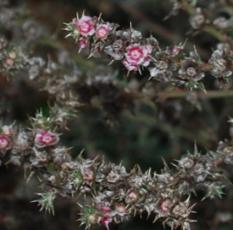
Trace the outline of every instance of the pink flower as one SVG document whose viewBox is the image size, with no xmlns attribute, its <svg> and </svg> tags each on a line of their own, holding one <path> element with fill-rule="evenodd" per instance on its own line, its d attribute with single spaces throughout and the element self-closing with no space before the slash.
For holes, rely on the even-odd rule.
<svg viewBox="0 0 233 230">
<path fill-rule="evenodd" d="M 150 45 L 141 45 L 136 43 L 130 45 L 126 48 L 125 59 L 123 62 L 123 63 L 128 70 L 131 71 L 131 70 L 135 71 L 139 70 L 140 65 L 147 66 L 149 65 L 151 60 L 150 55 L 152 52 L 153 47 Z"/>
<path fill-rule="evenodd" d="M 94 172 L 91 168 L 87 167 L 85 167 L 81 169 L 82 176 L 84 181 L 89 184 L 91 184 L 95 178 Z"/>
<path fill-rule="evenodd" d="M 45 147 L 54 145 L 58 143 L 59 139 L 58 135 L 55 133 L 49 131 L 43 130 L 38 130 L 40 131 L 36 134 L 35 139 L 35 143 L 36 147 L 40 148 L 44 148 Z"/>
<path fill-rule="evenodd" d="M 160 204 L 160 211 L 165 214 L 169 212 L 170 212 L 170 210 L 172 206 L 172 201 L 170 199 L 167 199 L 163 200 Z"/>
<path fill-rule="evenodd" d="M 5 135 L 6 134 L 1 134 L 0 137 L 0 152 L 4 152 L 3 153 L 7 151 L 9 148 L 10 150 L 11 144 L 11 142 L 9 136 Z"/>
<path fill-rule="evenodd" d="M 144 60 L 143 66 L 145 67 L 149 66 L 149 65 L 151 61 L 151 57 L 149 56 L 147 56 Z"/>
<path fill-rule="evenodd" d="M 87 48 L 88 46 L 88 39 L 86 38 L 80 38 L 79 41 L 79 52 L 83 49 Z"/>
<path fill-rule="evenodd" d="M 183 47 L 179 46 L 174 46 L 171 51 L 171 53 L 173 56 L 177 56 L 179 53 L 180 55 L 180 53 L 183 49 Z"/>
<path fill-rule="evenodd" d="M 127 69 L 127 70 L 132 71 L 138 71 L 139 67 L 139 66 L 131 64 L 125 59 L 126 60 L 122 60 L 124 61 L 122 62 Z"/>
<path fill-rule="evenodd" d="M 151 61 L 151 57 L 150 54 L 152 53 L 153 49 L 154 48 L 150 45 L 146 45 L 144 46 L 144 50 L 146 54 L 146 55 L 143 62 L 143 66 L 145 66 L 145 67 L 149 65 Z"/>
<path fill-rule="evenodd" d="M 110 213 L 111 212 L 110 203 L 106 202 L 101 202 L 103 203 L 98 204 L 98 209 L 105 214 Z"/>
<path fill-rule="evenodd" d="M 125 200 L 126 204 L 130 204 L 136 202 L 137 201 L 139 197 L 137 192 L 133 191 L 128 191 L 130 192 L 126 195 Z"/>
<path fill-rule="evenodd" d="M 127 210 L 124 204 L 117 204 L 115 207 L 115 209 L 118 215 L 123 216 L 127 214 Z"/>
<path fill-rule="evenodd" d="M 96 32 L 95 37 L 96 35 L 96 38 L 103 40 L 105 40 L 108 36 L 110 32 L 111 28 L 110 28 L 109 24 L 99 24 L 98 26 L 97 24 Z"/>
<path fill-rule="evenodd" d="M 132 65 L 140 65 L 142 64 L 144 60 L 146 55 L 145 56 L 145 52 L 144 47 L 138 44 L 133 44 L 129 46 L 128 46 L 126 50 L 125 56 L 128 63 Z"/>
<path fill-rule="evenodd" d="M 14 62 L 14 60 L 10 58 L 6 58 L 4 63 L 6 67 L 9 66 L 13 66 Z"/>
<path fill-rule="evenodd" d="M 80 34 L 85 37 L 90 36 L 92 36 L 95 32 L 95 24 L 92 18 L 88 16 L 83 15 L 81 18 L 77 18 L 75 21 L 75 25 Z"/>
<path fill-rule="evenodd" d="M 109 229 L 109 225 L 112 221 L 112 211 L 110 207 L 110 203 L 108 202 L 103 202 L 99 204 L 98 203 L 98 208 L 102 213 L 101 217 L 99 221 L 99 223 L 103 225 L 108 229 Z"/>
<path fill-rule="evenodd" d="M 112 221 L 112 217 L 108 215 L 103 216 L 100 220 L 100 224 L 104 225 L 107 229 L 109 229 L 109 225 Z"/>
</svg>

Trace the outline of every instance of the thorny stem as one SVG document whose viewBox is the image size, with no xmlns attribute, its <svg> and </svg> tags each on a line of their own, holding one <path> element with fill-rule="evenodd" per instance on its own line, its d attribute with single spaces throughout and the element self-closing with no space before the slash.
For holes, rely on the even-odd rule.
<svg viewBox="0 0 233 230">
<path fill-rule="evenodd" d="M 75 160 L 70 157 L 70 150 L 65 147 L 61 146 L 57 143 L 57 138 L 47 146 L 39 142 L 42 135 L 50 135 L 54 138 L 56 134 L 49 131 L 41 131 L 42 127 L 38 130 L 35 125 L 31 125 L 34 127 L 31 132 L 14 128 L 7 134 L 2 133 L 1 138 L 8 138 L 5 140 L 11 140 L 5 153 L 1 149 L 1 156 L 3 163 L 11 163 L 31 171 L 36 176 L 38 176 L 48 192 L 39 194 L 42 198 L 38 200 L 41 208 L 51 213 L 54 213 L 52 202 L 59 196 L 74 200 L 82 207 L 80 221 L 88 227 L 94 224 L 103 224 L 107 227 L 112 222 L 120 223 L 127 220 L 136 214 L 140 214 L 145 211 L 150 215 L 154 215 L 156 220 L 162 218 L 166 224 L 173 229 L 180 226 L 185 230 L 189 230 L 191 221 L 189 218 L 193 206 L 190 202 L 190 195 L 201 187 L 205 189 L 210 197 L 219 192 L 226 183 L 224 176 L 219 174 L 220 167 L 224 164 L 233 164 L 233 148 L 232 143 L 221 143 L 218 149 L 215 153 L 211 151 L 202 156 L 195 147 L 194 154 L 189 154 L 183 157 L 170 169 L 166 163 L 163 170 L 159 173 L 154 172 L 150 169 L 143 173 L 139 166 L 135 166 L 129 173 L 122 164 L 118 165 L 106 161 L 102 158 L 86 159 L 80 157 Z M 85 210 L 92 207 L 92 212 L 87 214 Z M 6 125 L 3 130 L 11 130 Z M 42 124 L 42 123 L 33 119 L 36 124 Z M 108 222 L 103 222 L 109 216 Z M 120 204 L 120 213 L 117 208 Z"/>
<path fill-rule="evenodd" d="M 66 37 L 72 37 L 79 48 L 79 51 L 85 49 L 89 55 L 89 57 L 93 57 L 99 58 L 103 56 L 108 58 L 111 64 L 114 62 L 121 62 L 128 71 L 128 75 L 132 71 L 142 74 L 144 70 L 149 79 L 155 79 L 155 80 L 190 89 L 191 90 L 201 90 L 205 91 L 205 87 L 202 81 L 205 77 L 210 76 L 215 77 L 218 84 L 223 83 L 230 83 L 229 77 L 232 76 L 232 53 L 231 48 L 232 44 L 226 42 L 218 44 L 217 49 L 213 51 L 208 61 L 203 61 L 195 48 L 193 51 L 187 52 L 184 49 L 186 44 L 181 44 L 164 48 L 161 48 L 159 42 L 152 36 L 148 37 L 144 37 L 141 32 L 136 30 L 130 26 L 130 28 L 122 30 L 117 24 L 104 21 L 101 17 L 92 17 L 82 14 L 82 16 L 78 16 L 69 23 L 66 23 L 65 29 L 68 33 Z M 89 31 L 84 33 L 82 27 L 85 23 L 86 19 L 90 25 Z M 104 27 L 105 38 L 99 38 L 99 27 Z M 137 56 L 134 57 L 136 51 Z"/>
<path fill-rule="evenodd" d="M 204 99 L 205 98 L 210 99 L 225 98 L 229 98 L 233 97 L 233 91 L 231 90 L 226 90 L 220 91 L 214 90 L 212 91 L 206 91 L 206 93 L 200 92 L 196 92 L 195 94 L 199 97 Z M 166 92 L 160 92 L 158 93 L 158 97 L 161 99 L 178 98 L 183 98 L 187 97 L 190 93 L 191 92 L 183 91 L 173 91 L 169 92 L 165 91 Z"/>
<path fill-rule="evenodd" d="M 106 227 L 112 222 L 119 223 L 127 220 L 135 215 L 145 212 L 149 215 L 154 215 L 156 219 L 162 218 L 167 225 L 173 229 L 180 226 L 184 230 L 189 230 L 191 222 L 190 215 L 192 211 L 191 194 L 201 187 L 207 191 L 207 196 L 212 197 L 219 193 L 221 188 L 227 184 L 224 177 L 218 171 L 226 164 L 233 165 L 233 149 L 232 142 L 220 144 L 216 152 L 209 151 L 203 156 L 195 149 L 194 154 L 188 154 L 184 156 L 171 168 L 166 165 L 160 173 L 153 172 L 149 169 L 143 173 L 139 166 L 135 166 L 131 171 L 127 171 L 122 164 L 116 165 L 101 158 L 85 159 L 80 156 L 78 160 L 72 158 L 70 149 L 59 144 L 58 128 L 64 124 L 68 114 L 61 110 L 62 118 L 61 120 L 58 113 L 54 113 L 54 117 L 37 117 L 33 119 L 30 128 L 20 129 L 6 126 L 2 127 L 0 157 L 3 164 L 11 163 L 19 167 L 27 169 L 39 177 L 47 190 L 39 201 L 43 209 L 53 213 L 53 202 L 58 195 L 76 202 L 81 207 L 80 220 L 87 228 L 95 224 L 100 224 Z M 177 68 L 182 68 L 181 63 L 184 59 L 169 56 L 168 50 L 158 53 L 162 50 L 159 47 L 154 54 L 158 55 L 153 64 L 157 65 L 159 61 L 171 61 L 177 58 Z M 201 97 L 213 98 L 232 97 L 233 91 L 210 91 L 205 94 L 197 93 Z M 179 98 L 187 96 L 187 92 L 181 91 L 179 92 L 161 92 L 154 95 L 160 98 Z M 175 132 L 181 133 L 180 129 L 173 129 L 165 124 L 160 128 L 170 133 Z M 201 64 L 198 66 L 209 73 L 212 66 Z M 61 84 L 61 89 L 65 91 L 68 84 L 65 79 Z M 141 37 L 131 28 L 130 34 L 136 33 L 138 37 L 135 42 L 141 42 Z M 222 40 L 221 36 L 210 28 L 210 32 Z M 220 59 L 217 64 L 224 68 L 224 60 Z M 141 120 L 152 123 L 147 117 L 139 117 Z M 199 58 L 191 64 L 199 64 Z M 174 48 L 183 50 L 183 47 L 179 46 Z M 78 102 L 73 97 L 72 103 Z M 49 40 L 44 42 L 52 45 Z M 50 89 L 49 83 L 46 89 Z M 54 86 L 59 83 L 53 82 Z M 191 13 L 191 9 L 186 9 Z M 8 53 L 3 53 L 7 57 Z M 60 46 L 56 43 L 55 47 Z M 129 45 L 129 41 L 125 42 Z"/>
<path fill-rule="evenodd" d="M 158 23 L 157 23 L 154 21 L 152 21 L 143 14 L 140 10 L 135 7 L 134 6 L 120 3 L 117 3 L 123 10 L 139 20 L 142 21 L 144 26 L 148 27 L 149 31 L 153 31 L 156 34 L 161 37 L 161 36 L 166 40 L 173 43 L 181 42 L 182 41 L 182 37 L 175 33 L 167 29 Z M 194 45 L 191 41 L 188 40 L 186 43 L 186 47 L 192 49 Z M 198 49 L 203 56 L 207 56 L 207 51 L 200 47 Z"/>
<path fill-rule="evenodd" d="M 222 42 L 231 42 L 231 40 L 227 35 L 220 31 L 215 28 L 214 26 L 210 25 L 206 25 L 201 29 L 204 31 L 208 33 L 215 38 Z M 182 0 L 181 7 L 182 9 L 190 15 L 193 15 L 195 12 L 195 7 L 190 4 L 185 0 Z"/>
</svg>

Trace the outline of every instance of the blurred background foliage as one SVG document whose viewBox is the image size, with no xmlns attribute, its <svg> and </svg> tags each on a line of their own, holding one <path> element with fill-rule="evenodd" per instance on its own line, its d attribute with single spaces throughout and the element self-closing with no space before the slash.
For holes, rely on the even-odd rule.
<svg viewBox="0 0 233 230">
<path fill-rule="evenodd" d="M 229 96 L 208 98 L 204 97 L 197 99 L 191 94 L 187 97 L 172 98 L 168 99 L 156 98 L 152 101 L 144 100 L 137 101 L 131 106 L 123 101 L 129 100 L 126 95 L 121 95 L 113 88 L 100 88 L 94 93 L 84 86 L 76 89 L 84 98 L 91 94 L 96 95 L 92 101 L 95 106 L 85 107 L 80 110 L 79 115 L 68 124 L 69 129 L 63 134 L 62 139 L 65 145 L 73 147 L 75 153 L 79 153 L 83 148 L 88 156 L 100 154 L 114 162 L 123 162 L 128 168 L 138 163 L 144 170 L 150 167 L 154 170 L 160 170 L 162 166 L 162 158 L 169 162 L 173 161 L 188 151 L 192 151 L 195 143 L 203 153 L 208 149 L 213 149 L 217 146 L 218 140 L 222 140 L 232 135 L 232 129 L 227 122 L 230 116 L 233 116 L 233 98 Z M 153 34 L 163 46 L 184 42 L 187 38 L 189 42 L 187 49 L 192 48 L 194 44 L 205 60 L 217 43 L 216 39 L 205 33 L 195 35 L 187 33 L 190 29 L 188 14 L 183 11 L 167 20 L 163 20 L 170 12 L 172 5 L 168 0 L 33 0 L 15 0 L 10 3 L 16 5 L 24 4 L 29 11 L 32 19 L 38 20 L 50 34 L 33 46 L 34 50 L 42 55 L 53 54 L 60 45 L 67 48 L 75 57 L 78 69 L 82 72 L 96 70 L 102 61 L 89 60 L 77 54 L 72 41 L 64 39 L 63 23 L 71 20 L 77 11 L 81 13 L 84 9 L 87 14 L 96 15 L 102 12 L 104 19 L 118 23 L 124 27 L 128 27 L 130 22 L 146 35 Z M 78 223 L 75 222 L 76 214 L 73 207 L 64 200 L 57 201 L 56 213 L 55 217 L 40 214 L 34 204 L 28 203 L 36 190 L 36 183 L 25 184 L 22 172 L 10 167 L 1 167 L 0 172 L 0 229 L 4 230 L 39 229 L 47 230 L 57 229 L 78 229 Z M 0 88 L 0 95 L 1 117 L 5 120 L 15 120 L 23 124 L 27 121 L 29 115 L 34 115 L 38 108 L 47 108 L 48 95 L 39 91 L 36 86 L 23 79 L 14 79 L 12 83 L 8 84 L 1 79 Z M 199 221 L 193 224 L 193 230 L 209 229 L 214 230 L 229 230 L 233 228 L 233 191 L 224 198 L 225 201 L 217 200 L 207 200 L 199 204 L 196 209 L 200 211 L 192 216 Z M 111 229 L 163 229 L 160 224 L 154 224 L 144 219 L 135 218 L 134 220 L 119 226 L 111 226 Z M 143 86 L 145 79 L 141 76 L 130 76 L 128 79 L 120 69 L 116 74 L 118 81 L 122 84 Z M 211 86 L 212 82 L 207 80 L 207 85 Z"/>
</svg>

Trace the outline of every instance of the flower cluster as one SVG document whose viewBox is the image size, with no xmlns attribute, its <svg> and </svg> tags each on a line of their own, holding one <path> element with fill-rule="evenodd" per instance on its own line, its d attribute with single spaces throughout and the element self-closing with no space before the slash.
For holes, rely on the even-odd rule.
<svg viewBox="0 0 233 230">
<path fill-rule="evenodd" d="M 139 71 L 143 66 L 145 67 L 149 65 L 151 61 L 151 55 L 153 51 L 153 47 L 149 41 L 144 43 L 140 43 L 141 33 L 138 31 L 131 29 L 125 32 L 124 31 L 116 30 L 118 26 L 112 23 L 104 22 L 100 16 L 99 18 L 87 16 L 83 14 L 79 19 L 79 15 L 70 23 L 66 24 L 66 29 L 69 33 L 67 37 L 71 36 L 78 42 L 79 46 L 79 50 L 86 48 L 91 45 L 90 49 L 94 52 L 90 55 L 95 55 L 102 50 L 113 58 L 113 60 L 121 60 L 125 67 L 130 71 Z M 109 40 L 111 40 L 113 36 L 117 36 L 119 39 L 116 40 L 112 46 L 109 44 Z M 123 41 L 121 38 L 121 36 L 126 38 Z M 127 41 L 130 38 L 132 42 Z"/>
<path fill-rule="evenodd" d="M 213 29 L 216 32 L 222 33 L 223 32 L 226 36 L 233 24 L 232 16 L 231 11 L 227 10 L 230 9 L 232 5 L 232 1 L 217 1 L 213 2 L 209 1 L 205 1 L 205 4 L 202 3 L 202 1 L 188 1 L 186 0 L 182 1 L 174 0 L 170 0 L 174 3 L 173 11 L 177 11 L 181 9 L 187 12 L 190 16 L 190 24 L 193 29 L 197 31 L 204 31 L 210 33 L 209 28 Z M 173 12 L 174 15 L 177 12 Z M 216 36 L 214 34 L 214 33 L 212 35 Z"/>
<path fill-rule="evenodd" d="M 222 78 L 231 77 L 233 74 L 233 66 L 231 60 L 232 54 L 233 56 L 233 51 L 230 46 L 226 44 L 220 43 L 217 47 L 212 54 L 211 58 L 209 60 L 209 64 L 212 66 L 211 71 L 212 75 L 216 77 Z"/>
<path fill-rule="evenodd" d="M 72 117 L 77 108 L 88 106 L 99 107 L 104 110 L 112 110 L 114 115 L 125 108 L 129 109 L 138 99 L 155 101 L 158 96 L 158 88 L 151 82 L 130 81 L 127 85 L 115 80 L 113 68 L 108 71 L 105 65 L 104 71 L 96 73 L 91 69 L 86 75 L 79 72 L 76 67 L 76 62 L 67 54 L 67 50 L 57 48 L 55 62 L 49 55 L 48 59 L 37 56 L 32 56 L 25 47 L 36 38 L 40 37 L 40 29 L 34 21 L 26 21 L 21 28 L 9 18 L 15 18 L 14 12 L 0 9 L 0 23 L 14 35 L 15 31 L 20 31 L 21 39 L 27 38 L 24 47 L 12 46 L 4 36 L 0 37 L 0 72 L 7 75 L 22 76 L 31 80 L 30 84 L 35 85 L 38 90 L 45 91 L 53 107 L 46 115 L 39 111 L 30 121 L 29 128 L 15 125 L 0 125 L 0 165 L 9 164 L 23 168 L 29 175 L 28 180 L 34 175 L 39 178 L 44 190 L 35 201 L 39 205 L 41 210 L 54 214 L 54 204 L 57 198 L 61 196 L 68 199 L 80 208 L 79 221 L 88 228 L 96 224 L 108 228 L 113 223 L 122 223 L 137 215 L 146 214 L 153 217 L 154 221 L 161 220 L 172 229 L 179 228 L 190 230 L 193 221 L 190 216 L 194 208 L 192 196 L 198 190 L 205 190 L 205 196 L 210 198 L 221 197 L 223 190 L 228 184 L 226 178 L 228 174 L 226 165 L 233 165 L 233 142 L 220 142 L 217 150 L 201 154 L 195 149 L 194 153 L 185 155 L 171 167 L 165 166 L 160 173 L 148 169 L 144 173 L 138 165 L 128 170 L 121 164 L 114 164 L 100 157 L 83 158 L 80 153 L 79 158 L 73 159 L 71 149 L 60 144 L 61 134 L 68 119 Z M 111 62 L 118 61 L 129 71 L 149 74 L 150 79 L 156 79 L 160 81 L 190 87 L 192 90 L 202 86 L 198 83 L 207 76 L 211 75 L 219 81 L 232 77 L 233 61 L 232 43 L 227 40 L 218 44 L 216 49 L 211 53 L 210 57 L 203 61 L 196 50 L 186 53 L 184 44 L 161 48 L 158 41 L 153 36 L 145 38 L 140 31 L 131 28 L 124 30 L 119 28 L 117 24 L 106 22 L 100 17 L 91 17 L 84 14 L 73 19 L 71 23 L 66 24 L 67 36 L 73 37 L 77 43 L 78 50 L 89 50 L 90 56 L 99 57 L 103 55 L 107 56 Z M 197 8 L 189 21 L 194 29 L 199 30 L 207 25 L 207 15 L 201 10 Z M 231 19 L 219 18 L 213 21 L 213 25 L 225 30 L 231 24 Z M 5 7 L 7 0 L 0 3 Z M 182 110 L 178 104 L 176 111 Z"/>
<path fill-rule="evenodd" d="M 142 69 L 147 69 L 149 73 L 149 78 L 154 78 L 160 81 L 166 82 L 168 81 L 177 85 L 181 85 L 194 88 L 200 88 L 200 84 L 198 84 L 203 78 L 211 73 L 213 77 L 226 79 L 230 77 L 230 73 L 232 68 L 232 53 L 229 54 L 228 63 L 226 67 L 227 74 L 222 75 L 222 72 L 218 72 L 217 76 L 212 72 L 216 69 L 214 65 L 209 65 L 212 61 L 214 53 L 207 62 L 202 61 L 201 57 L 195 49 L 189 53 L 185 52 L 184 44 L 180 44 L 163 49 L 160 46 L 157 40 L 152 36 L 147 38 L 143 36 L 141 32 L 131 28 L 124 30 L 119 29 L 117 24 L 106 22 L 100 17 L 91 17 L 83 14 L 82 16 L 74 19 L 71 23 L 67 23 L 65 28 L 68 32 L 67 37 L 73 37 L 78 44 L 80 52 L 85 47 L 89 52 L 89 56 L 99 57 L 103 55 L 108 56 L 111 61 L 109 62 L 119 61 L 124 65 L 128 72 L 132 71 L 142 73 Z M 192 22 L 195 28 L 202 24 L 204 19 L 200 18 L 201 11 Z M 227 42 L 222 45 L 228 46 L 230 51 L 232 48 L 232 44 Z"/>
<path fill-rule="evenodd" d="M 98 41 L 102 41 L 107 39 L 110 34 L 110 32 L 114 29 L 110 23 L 105 23 L 99 18 L 100 19 L 89 17 L 91 16 L 85 16 L 84 14 L 80 17 L 78 16 L 74 19 L 73 20 L 71 24 L 67 24 L 69 28 L 74 32 L 68 35 L 69 36 L 73 36 L 75 39 L 79 41 L 79 47 L 80 51 L 83 49 L 87 48 L 91 39 L 93 39 Z"/>
<path fill-rule="evenodd" d="M 80 41 L 85 41 L 85 39 L 83 39 L 94 35 L 96 39 L 104 40 L 107 39 L 107 38 L 109 34 L 112 29 L 110 24 L 106 23 L 96 22 L 96 19 L 94 19 L 89 16 L 82 15 L 82 16 L 80 19 L 77 15 L 77 18 L 73 20 L 74 25 L 77 30 L 77 34 L 75 35 L 79 35 L 82 36 L 82 40 Z M 86 41 L 87 43 L 87 38 Z"/>
<path fill-rule="evenodd" d="M 64 147 L 59 145 L 59 138 L 57 133 L 52 130 L 43 128 L 44 120 L 38 115 L 37 118 L 32 119 L 32 131 L 27 131 L 10 126 L 3 126 L 0 141 L 1 152 L 5 153 L 0 155 L 2 161 L 26 168 L 41 178 L 48 192 L 37 194 L 41 197 L 36 202 L 40 205 L 41 209 L 54 214 L 54 203 L 56 198 L 60 195 L 69 199 L 75 198 L 76 201 L 81 208 L 80 213 L 80 222 L 88 227 L 97 224 L 105 226 L 107 229 L 111 223 L 120 223 L 125 221 L 137 214 L 141 214 L 145 212 L 149 215 L 154 216 L 154 220 L 163 219 L 164 223 L 173 229 L 180 226 L 185 230 L 190 230 L 192 221 L 190 218 L 193 208 L 190 197 L 192 193 L 200 189 L 206 190 L 206 197 L 213 198 L 222 194 L 222 189 L 227 183 L 225 176 L 219 173 L 220 167 L 225 164 L 233 165 L 233 150 L 232 143 L 225 143 L 221 142 L 216 152 L 211 152 L 204 155 L 200 154 L 196 148 L 193 154 L 188 154 L 180 159 L 174 168 L 169 168 L 166 164 L 161 173 L 153 172 L 150 169 L 144 172 L 137 166 L 128 172 L 124 166 L 106 162 L 103 158 L 85 159 L 81 156 L 76 160 L 71 159 L 69 148 Z M 40 129 L 36 128 L 40 124 Z"/>
</svg>

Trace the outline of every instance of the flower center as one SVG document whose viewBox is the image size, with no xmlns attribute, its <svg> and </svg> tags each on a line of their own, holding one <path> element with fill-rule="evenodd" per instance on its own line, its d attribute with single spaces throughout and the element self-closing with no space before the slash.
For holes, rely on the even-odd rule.
<svg viewBox="0 0 233 230">
<path fill-rule="evenodd" d="M 135 60 L 137 60 L 141 58 L 143 54 L 142 50 L 141 50 L 138 48 L 133 48 L 130 53 L 131 58 Z"/>
<path fill-rule="evenodd" d="M 196 68 L 190 67 L 187 69 L 187 74 L 192 77 L 194 77 L 197 73 L 195 69 Z"/>
<path fill-rule="evenodd" d="M 42 138 L 42 142 L 43 142 L 47 144 L 51 143 L 53 141 L 53 137 L 49 135 L 47 135 Z"/>
</svg>

